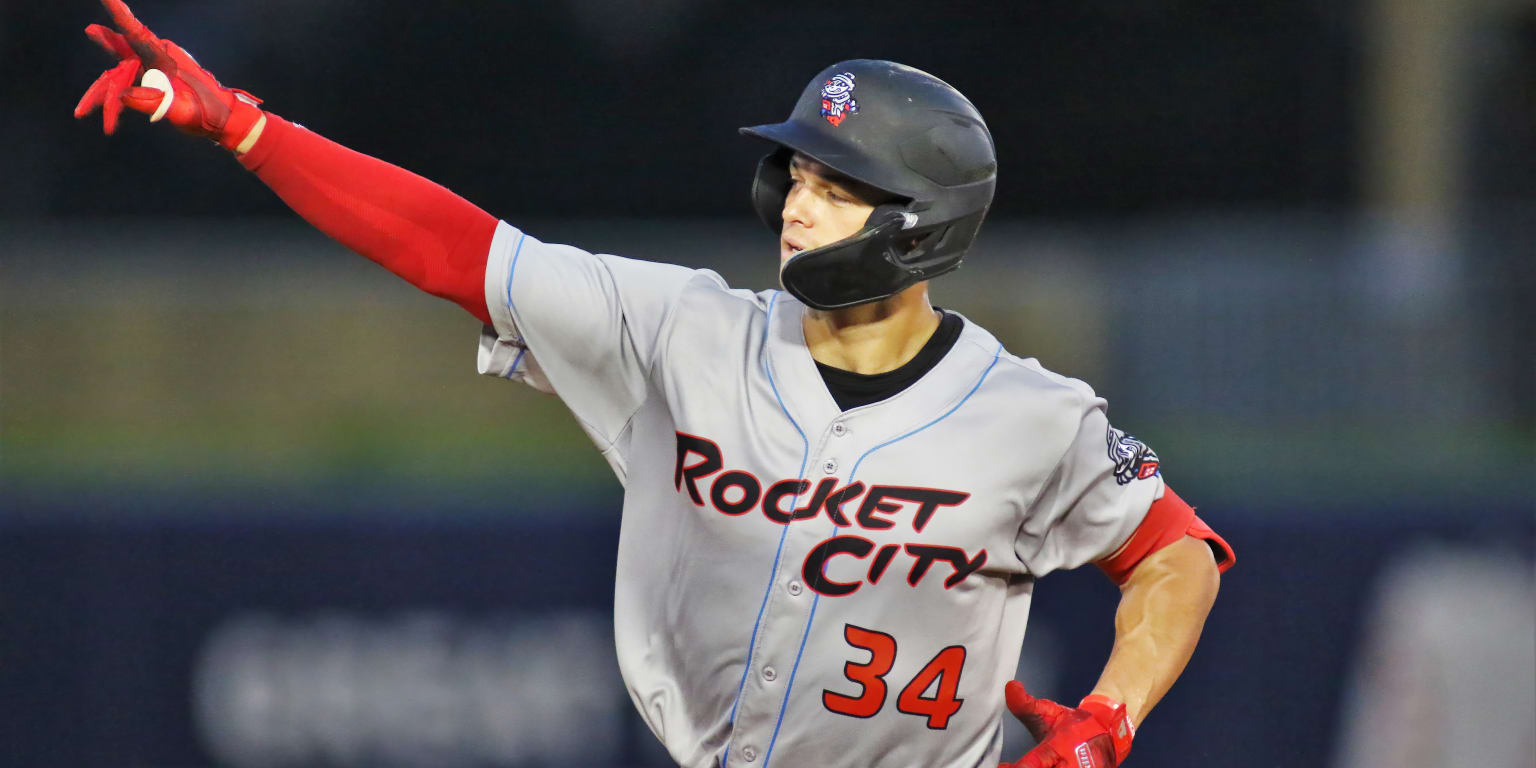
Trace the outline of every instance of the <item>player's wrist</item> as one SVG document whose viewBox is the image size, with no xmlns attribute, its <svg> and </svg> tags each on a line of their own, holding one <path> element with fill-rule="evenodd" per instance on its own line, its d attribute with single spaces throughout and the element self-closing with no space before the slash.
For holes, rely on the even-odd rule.
<svg viewBox="0 0 1536 768">
<path fill-rule="evenodd" d="M 230 103 L 230 114 L 222 130 L 216 139 L 217 143 L 238 155 L 242 155 L 251 150 L 260 138 L 266 126 L 267 121 L 265 113 L 256 105 L 245 100 L 237 93 Z"/>
<path fill-rule="evenodd" d="M 1124 761 L 1129 754 L 1135 733 L 1135 725 L 1127 712 L 1125 704 L 1106 695 L 1094 693 L 1087 696 L 1079 703 L 1078 708 L 1087 713 L 1106 730 L 1114 749 L 1117 764 Z"/>
<path fill-rule="evenodd" d="M 233 152 L 238 156 L 243 156 L 252 150 L 260 139 L 267 124 L 267 116 L 262 112 L 256 122 L 239 142 L 233 148 Z"/>
</svg>

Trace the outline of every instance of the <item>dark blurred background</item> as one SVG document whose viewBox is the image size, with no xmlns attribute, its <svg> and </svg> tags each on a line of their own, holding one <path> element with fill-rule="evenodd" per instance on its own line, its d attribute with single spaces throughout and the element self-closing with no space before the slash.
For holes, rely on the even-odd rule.
<svg viewBox="0 0 1536 768">
<path fill-rule="evenodd" d="M 764 4 L 702 0 L 410 3 L 393 0 L 139 0 L 139 18 L 278 114 L 434 179 L 547 241 L 718 270 L 736 286 L 771 287 L 776 251 L 746 203 L 757 146 L 734 129 L 782 119 L 809 77 L 839 58 L 893 58 L 944 77 L 978 104 L 997 141 L 1001 181 L 990 219 L 963 270 L 934 284 L 935 300 L 988 326 L 1015 352 L 1091 383 L 1111 401 L 1113 419 L 1157 448 L 1171 482 L 1240 553 L 1187 674 L 1140 731 L 1133 766 L 1536 766 L 1536 494 L 1536 342 L 1532 339 L 1536 244 L 1536 7 L 1519 0 L 1393 0 Z M 22 766 L 667 765 L 619 685 L 610 629 L 619 486 L 558 400 L 473 374 L 475 322 L 314 233 L 220 150 L 129 114 L 115 137 L 68 111 L 109 60 L 80 31 L 108 17 L 93 1 L 0 6 L 0 513 L 0 764 Z M 1099 574 L 1049 575 L 1039 587 L 1019 675 L 1046 694 L 1075 700 L 1089 689 L 1109 649 L 1115 591 Z M 1009 757 L 1029 743 L 1010 727 Z"/>
</svg>

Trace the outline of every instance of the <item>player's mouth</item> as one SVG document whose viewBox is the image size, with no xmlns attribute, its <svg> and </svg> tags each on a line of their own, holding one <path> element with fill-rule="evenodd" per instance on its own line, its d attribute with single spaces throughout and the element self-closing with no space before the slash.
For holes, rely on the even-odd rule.
<svg viewBox="0 0 1536 768">
<path fill-rule="evenodd" d="M 785 238 L 781 238 L 781 260 L 787 260 L 796 254 L 806 250 L 805 246 Z"/>
</svg>

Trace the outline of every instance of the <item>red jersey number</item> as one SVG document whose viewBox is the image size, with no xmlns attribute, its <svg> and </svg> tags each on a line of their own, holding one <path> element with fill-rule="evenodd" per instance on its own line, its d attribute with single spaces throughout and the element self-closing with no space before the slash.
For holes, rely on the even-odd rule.
<svg viewBox="0 0 1536 768">
<path fill-rule="evenodd" d="M 844 631 L 845 640 L 855 648 L 870 653 L 867 662 L 847 661 L 843 671 L 848 680 L 860 686 L 855 697 L 824 689 L 822 696 L 824 705 L 830 712 L 860 718 L 873 717 L 883 708 L 888 690 L 885 678 L 895 663 L 897 644 L 893 637 L 884 633 L 848 624 Z M 966 649 L 962 646 L 950 646 L 940 651 L 902 690 L 897 698 L 897 711 L 926 718 L 929 729 L 946 729 L 950 718 L 962 707 L 963 699 L 956 698 L 960 677 L 966 657 Z M 934 695 L 925 696 L 931 688 Z"/>
<path fill-rule="evenodd" d="M 887 688 L 883 678 L 890 670 L 895 660 L 896 642 L 890 635 L 849 624 L 845 626 L 845 638 L 851 646 L 870 652 L 870 661 L 862 664 L 850 661 L 845 664 L 845 677 L 860 686 L 860 695 L 856 697 L 839 694 L 829 690 L 823 690 L 823 702 L 827 709 L 835 713 L 862 718 L 872 717 L 882 708 L 885 700 Z"/>
<path fill-rule="evenodd" d="M 951 646 L 940 651 L 913 679 L 899 694 L 897 705 L 898 710 L 904 713 L 927 717 L 927 727 L 931 729 L 943 729 L 947 727 L 949 718 L 961 708 L 964 700 L 956 698 L 958 682 L 966 656 L 966 649 L 962 646 Z M 928 689 L 937 686 L 933 697 L 922 696 Z"/>
</svg>

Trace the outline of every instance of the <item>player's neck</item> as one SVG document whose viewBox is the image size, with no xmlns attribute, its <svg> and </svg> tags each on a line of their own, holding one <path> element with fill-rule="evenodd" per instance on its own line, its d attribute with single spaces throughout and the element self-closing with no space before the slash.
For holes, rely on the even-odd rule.
<svg viewBox="0 0 1536 768">
<path fill-rule="evenodd" d="M 802 319 L 802 328 L 812 358 L 825 365 L 866 375 L 891 371 L 914 358 L 939 325 L 939 316 L 929 302 L 926 283 L 920 283 L 884 301 L 837 310 L 825 311 L 807 309 Z"/>
</svg>

